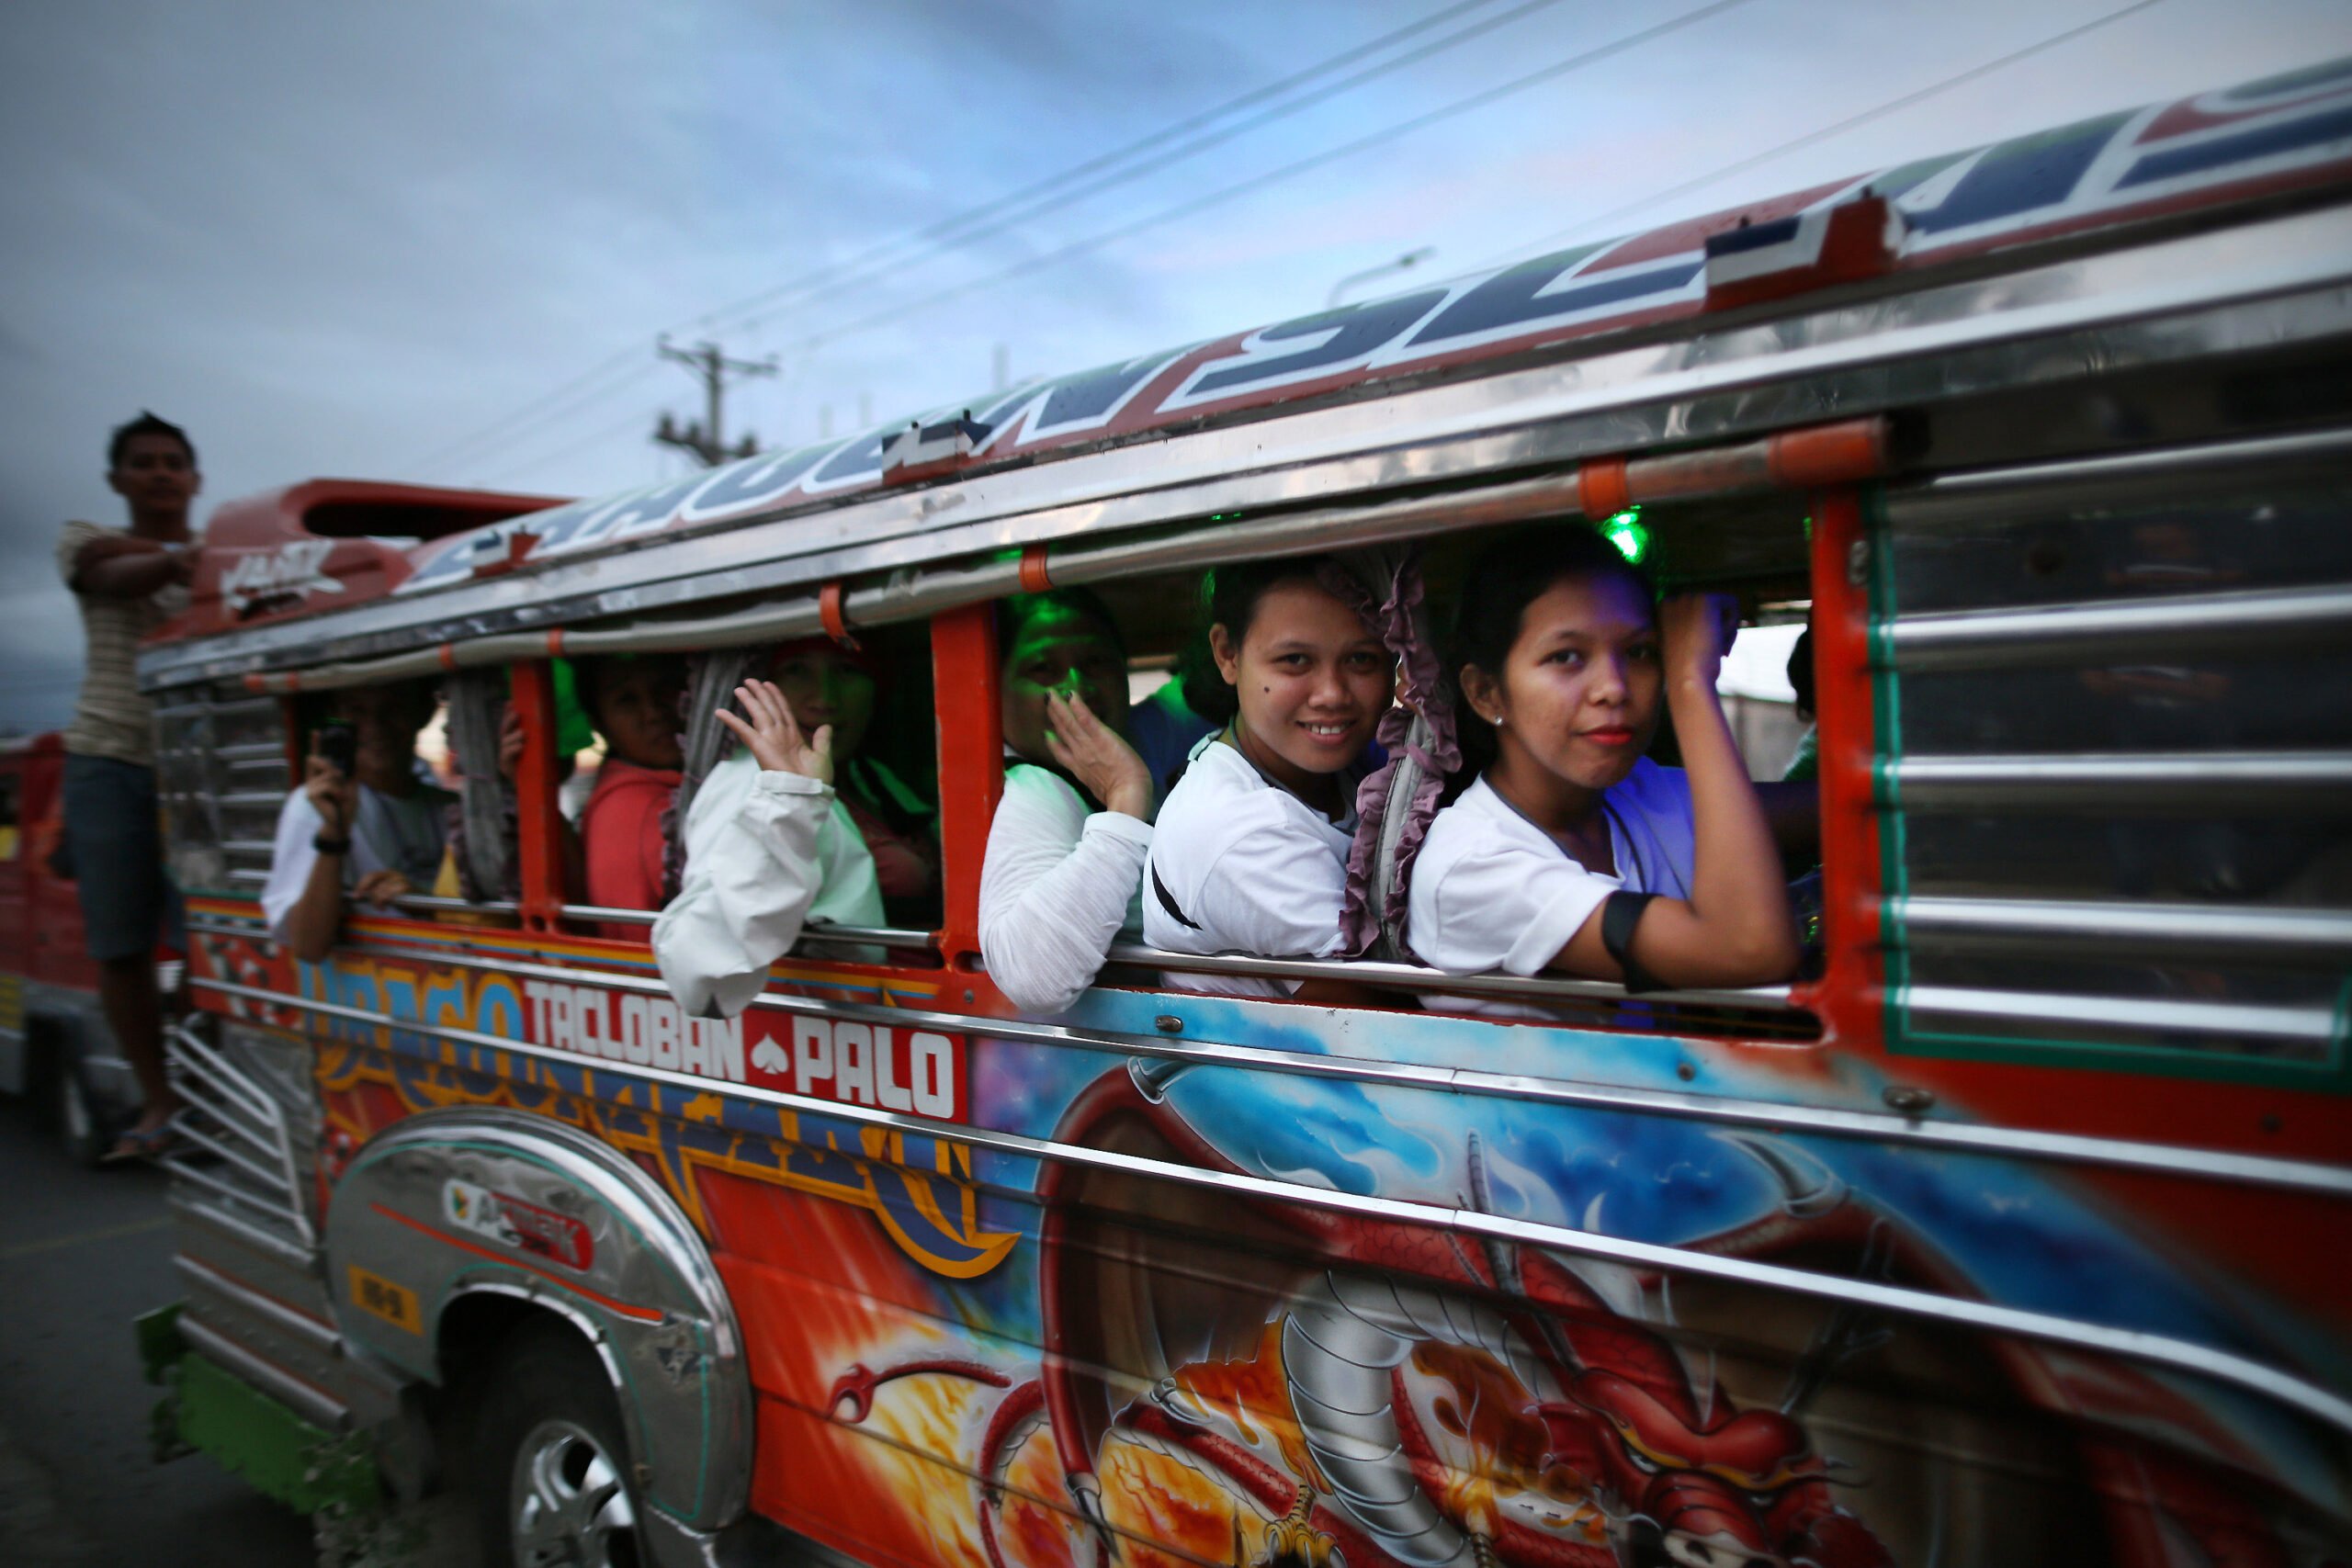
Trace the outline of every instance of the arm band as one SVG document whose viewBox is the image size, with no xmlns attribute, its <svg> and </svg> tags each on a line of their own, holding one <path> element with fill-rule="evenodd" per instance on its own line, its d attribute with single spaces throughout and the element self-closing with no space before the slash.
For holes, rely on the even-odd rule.
<svg viewBox="0 0 2352 1568">
<path fill-rule="evenodd" d="M 1600 933 L 1605 950 L 1620 965 L 1628 994 L 1664 989 L 1668 987 L 1644 968 L 1631 953 L 1631 944 L 1636 927 L 1654 895 L 1622 891 L 1610 894 L 1603 903 Z"/>
</svg>

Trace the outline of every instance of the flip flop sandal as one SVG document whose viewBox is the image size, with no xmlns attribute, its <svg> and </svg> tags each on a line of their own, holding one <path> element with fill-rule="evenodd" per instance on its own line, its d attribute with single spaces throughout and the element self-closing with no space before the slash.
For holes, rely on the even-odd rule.
<svg viewBox="0 0 2352 1568">
<path fill-rule="evenodd" d="M 142 1133 L 135 1130 L 124 1132 L 113 1147 L 101 1156 L 101 1164 L 126 1163 L 134 1160 L 152 1159 L 169 1150 L 177 1139 L 174 1128 L 168 1122 Z"/>
</svg>

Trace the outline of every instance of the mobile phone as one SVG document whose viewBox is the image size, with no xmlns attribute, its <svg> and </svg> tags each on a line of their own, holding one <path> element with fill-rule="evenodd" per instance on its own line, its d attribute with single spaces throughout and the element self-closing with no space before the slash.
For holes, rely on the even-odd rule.
<svg viewBox="0 0 2352 1568">
<path fill-rule="evenodd" d="M 313 753 L 332 765 L 347 777 L 356 769 L 356 730 L 348 721 L 333 720 L 320 726 L 313 731 Z"/>
</svg>

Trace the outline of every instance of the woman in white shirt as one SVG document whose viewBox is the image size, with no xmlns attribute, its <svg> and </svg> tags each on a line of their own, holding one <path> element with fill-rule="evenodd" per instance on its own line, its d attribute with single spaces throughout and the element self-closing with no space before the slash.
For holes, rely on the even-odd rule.
<svg viewBox="0 0 2352 1568">
<path fill-rule="evenodd" d="M 1392 696 L 1395 662 L 1377 634 L 1341 594 L 1349 581 L 1338 563 L 1318 559 L 1245 563 L 1216 569 L 1209 584 L 1210 647 L 1229 704 L 1221 732 L 1201 741 L 1161 809 L 1148 863 L 1143 899 L 1146 941 L 1165 950 L 1199 954 L 1239 953 L 1269 957 L 1327 957 L 1339 951 L 1347 863 L 1356 819 L 1354 795 L 1366 749 Z M 1169 985 L 1193 990 L 1350 1002 L 1367 999 L 1363 989 L 1342 981 L 1295 982 L 1170 974 Z"/>
<path fill-rule="evenodd" d="M 681 892 L 657 917 L 651 936 L 660 972 L 672 993 L 691 1017 L 735 1017 L 765 987 L 769 966 L 792 948 L 807 924 L 880 925 L 884 912 L 874 861 L 833 789 L 830 725 L 804 739 L 778 686 L 752 679 L 735 692 L 750 719 L 724 711 L 718 716 L 748 748 L 714 768 L 695 795 L 683 830 L 687 860 Z"/>
<path fill-rule="evenodd" d="M 1625 981 L 1631 988 L 1747 987 L 1787 978 L 1801 955 L 1770 823 L 1743 763 L 1715 691 L 1718 669 L 1736 630 L 1736 606 L 1726 595 L 1682 595 L 1657 605 L 1650 582 L 1595 532 L 1573 524 L 1521 531 L 1487 547 L 1466 579 L 1449 659 L 1466 755 L 1487 760 L 1479 778 L 1433 820 L 1411 874 L 1408 940 L 1423 961 L 1453 975 L 1494 970 Z M 1663 712 L 1671 712 L 1685 769 L 1663 769 L 1644 757 Z"/>
<path fill-rule="evenodd" d="M 998 606 L 1002 729 L 1008 754 L 1003 794 L 991 824 L 980 889 L 979 943 L 991 977 L 1005 996 L 1026 1012 L 1063 1012 L 1090 986 L 1122 928 L 1134 926 L 1142 864 L 1151 840 L 1152 783 L 1147 767 L 1126 738 L 1125 654 L 1116 629 L 1100 599 L 1083 590 L 1056 589 L 1006 600 Z"/>
</svg>

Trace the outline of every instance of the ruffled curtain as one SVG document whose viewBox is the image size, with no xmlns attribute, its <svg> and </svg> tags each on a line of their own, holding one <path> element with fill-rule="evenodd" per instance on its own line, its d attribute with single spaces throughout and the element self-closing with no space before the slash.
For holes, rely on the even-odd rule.
<svg viewBox="0 0 2352 1568">
<path fill-rule="evenodd" d="M 662 820 L 665 841 L 662 899 L 664 906 L 677 896 L 683 882 L 685 854 L 682 833 L 694 798 L 705 778 L 731 751 L 736 741 L 732 732 L 717 716 L 723 708 L 747 718 L 733 694 L 767 650 L 756 647 L 712 650 L 695 657 L 684 705 L 682 779 Z"/>
<path fill-rule="evenodd" d="M 509 697 L 504 670 L 481 669 L 455 672 L 445 682 L 447 739 L 452 761 L 459 774 L 458 799 L 447 808 L 447 826 L 465 899 L 475 904 L 520 898 L 518 806 L 514 789 L 497 772 L 500 728 Z"/>
<path fill-rule="evenodd" d="M 1448 775 L 1462 765 L 1453 712 L 1442 669 L 1417 548 L 1408 547 L 1351 550 L 1338 555 L 1340 570 L 1324 569 L 1320 580 L 1374 628 L 1398 662 L 1397 705 L 1383 716 L 1376 733 L 1386 760 L 1362 781 L 1355 796 L 1359 820 L 1351 851 L 1341 922 L 1343 956 L 1414 961 L 1405 935 L 1410 870 L 1437 808 Z"/>
</svg>

